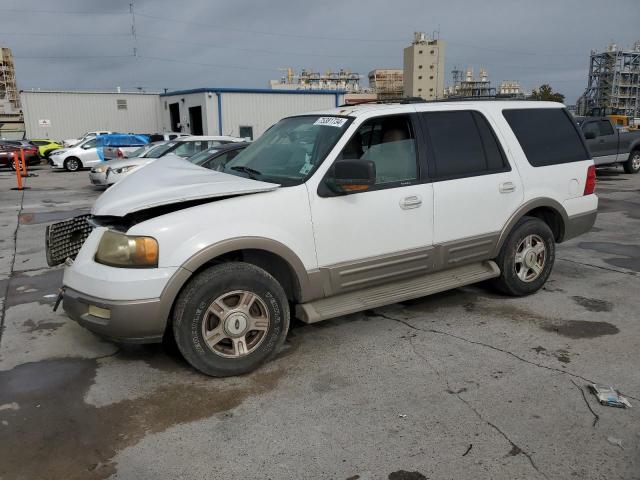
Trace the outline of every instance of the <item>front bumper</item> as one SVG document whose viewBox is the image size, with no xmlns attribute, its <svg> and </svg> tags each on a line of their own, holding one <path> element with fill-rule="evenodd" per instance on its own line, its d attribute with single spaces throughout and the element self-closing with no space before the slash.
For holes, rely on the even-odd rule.
<svg viewBox="0 0 640 480">
<path fill-rule="evenodd" d="M 63 302 L 63 308 L 69 317 L 77 322 L 82 326 L 99 335 L 122 343 L 152 343 L 161 341 L 167 324 L 168 316 L 168 310 L 160 298 L 152 299 L 117 301 L 100 299 L 80 292 L 65 286 Z"/>
<path fill-rule="evenodd" d="M 90 181 L 93 185 L 102 186 L 106 186 L 110 184 L 107 179 L 107 177 L 106 172 L 96 172 L 90 171 L 89 176 Z"/>
</svg>

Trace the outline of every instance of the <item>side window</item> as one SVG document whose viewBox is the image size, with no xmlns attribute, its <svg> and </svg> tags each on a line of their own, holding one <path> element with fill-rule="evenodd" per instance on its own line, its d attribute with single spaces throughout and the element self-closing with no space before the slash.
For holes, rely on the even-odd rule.
<svg viewBox="0 0 640 480">
<path fill-rule="evenodd" d="M 87 149 L 91 148 L 96 147 L 97 141 L 97 140 L 95 137 L 90 140 L 89 140 L 85 143 L 83 145 L 84 148 Z"/>
<path fill-rule="evenodd" d="M 394 184 L 400 182 L 410 182 L 416 180 L 418 176 L 415 141 L 409 117 L 405 115 L 382 117 L 369 120 L 360 127 L 345 146 L 337 160 L 355 159 L 368 160 L 374 162 L 376 169 L 376 185 Z"/>
<path fill-rule="evenodd" d="M 222 171 L 227 162 L 228 162 L 237 156 L 240 150 L 234 150 L 223 154 L 207 162 L 203 166 L 206 168 L 218 171 Z"/>
<path fill-rule="evenodd" d="M 591 133 L 595 134 L 596 137 L 600 135 L 600 130 L 598 126 L 598 122 L 587 122 L 583 127 L 583 134 Z"/>
<path fill-rule="evenodd" d="M 591 158 L 584 144 L 573 120 L 568 112 L 560 108 L 528 108 L 524 109 L 503 109 L 503 114 L 521 146 L 530 164 L 535 167 L 539 167 L 586 160 Z"/>
<path fill-rule="evenodd" d="M 487 120 L 479 112 L 465 111 L 450 111 L 446 112 L 430 112 L 422 114 L 427 128 L 428 136 L 434 168 L 433 176 L 439 179 L 445 179 L 494 173 L 505 171 L 510 169 L 500 146 Z"/>
<path fill-rule="evenodd" d="M 607 135 L 613 135 L 614 133 L 613 127 L 612 127 L 610 122 L 602 120 L 598 122 L 599 124 L 600 135 L 604 136 Z"/>
</svg>

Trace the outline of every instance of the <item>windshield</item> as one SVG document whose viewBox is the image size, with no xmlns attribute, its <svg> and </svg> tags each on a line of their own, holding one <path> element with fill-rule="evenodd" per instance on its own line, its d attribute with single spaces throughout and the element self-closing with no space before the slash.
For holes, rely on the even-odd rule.
<svg viewBox="0 0 640 480">
<path fill-rule="evenodd" d="M 164 143 L 151 148 L 147 152 L 142 155 L 143 158 L 159 158 L 161 157 L 173 148 L 174 148 L 177 142 L 167 142 L 169 143 Z"/>
<path fill-rule="evenodd" d="M 143 146 L 127 154 L 126 156 L 129 158 L 139 157 L 143 155 L 146 150 L 148 150 L 149 147 L 147 146 Z"/>
<path fill-rule="evenodd" d="M 96 146 L 97 142 L 97 138 L 95 137 L 91 137 L 81 142 L 78 146 L 81 147 L 88 148 L 92 148 Z"/>
<path fill-rule="evenodd" d="M 188 161 L 196 165 L 198 165 L 209 159 L 210 156 L 218 152 L 219 148 L 210 148 L 202 151 L 192 156 L 187 158 Z"/>
<path fill-rule="evenodd" d="M 302 182 L 312 174 L 345 131 L 352 120 L 345 117 L 312 115 L 285 118 L 272 127 L 237 156 L 226 164 L 224 169 L 226 173 L 285 184 L 297 184 Z"/>
</svg>

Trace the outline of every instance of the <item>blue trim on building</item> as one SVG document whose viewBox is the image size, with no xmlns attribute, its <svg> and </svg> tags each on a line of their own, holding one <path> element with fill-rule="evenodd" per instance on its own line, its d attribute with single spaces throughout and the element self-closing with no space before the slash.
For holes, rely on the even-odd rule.
<svg viewBox="0 0 640 480">
<path fill-rule="evenodd" d="M 338 96 L 347 93 L 343 90 L 288 90 L 270 89 L 248 88 L 197 88 L 195 89 L 180 90 L 160 94 L 160 97 L 183 95 L 198 93 L 213 93 L 217 94 L 222 93 L 250 93 L 273 94 L 311 94 L 336 95 L 336 102 L 338 102 Z"/>
<path fill-rule="evenodd" d="M 219 135 L 223 136 L 222 115 L 222 95 L 218 92 L 216 92 L 217 101 L 218 119 L 218 131 Z"/>
</svg>

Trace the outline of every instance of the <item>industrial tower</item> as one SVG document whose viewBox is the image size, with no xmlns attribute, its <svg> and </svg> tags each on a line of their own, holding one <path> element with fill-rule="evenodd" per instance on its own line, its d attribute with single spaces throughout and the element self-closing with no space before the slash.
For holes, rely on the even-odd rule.
<svg viewBox="0 0 640 480">
<path fill-rule="evenodd" d="M 634 44 L 633 49 L 621 50 L 614 44 L 609 45 L 606 51 L 600 53 L 594 50 L 591 51 L 588 81 L 588 86 L 579 102 L 581 114 L 589 114 L 598 109 L 598 115 L 611 114 L 620 114 L 632 117 L 640 117 L 640 40 Z"/>
<path fill-rule="evenodd" d="M 0 47 L 0 106 L 4 105 L 4 110 L 13 110 L 11 111 L 6 111 L 3 113 L 10 113 L 19 112 L 20 108 L 20 100 L 17 88 L 15 76 L 15 71 L 12 52 L 10 48 L 4 47 Z"/>
</svg>

